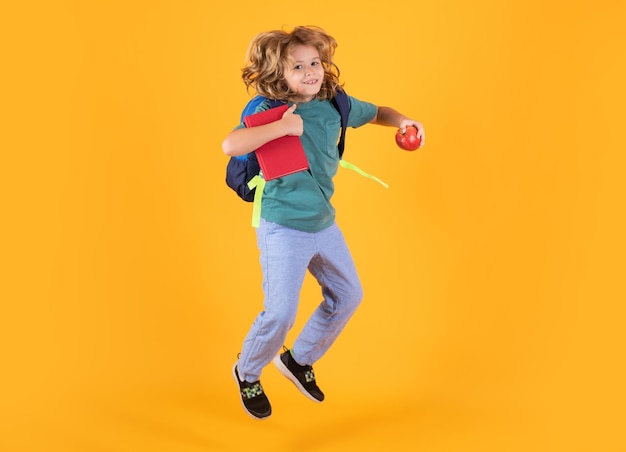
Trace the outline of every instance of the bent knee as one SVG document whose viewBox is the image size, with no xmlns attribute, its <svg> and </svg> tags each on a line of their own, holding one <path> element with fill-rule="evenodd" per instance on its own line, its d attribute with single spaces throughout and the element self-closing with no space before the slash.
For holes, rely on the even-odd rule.
<svg viewBox="0 0 626 452">
<path fill-rule="evenodd" d="M 358 306 L 361 302 L 364 296 L 363 288 L 360 284 L 356 284 L 351 287 L 349 291 L 348 290 L 344 296 L 344 302 L 354 306 Z"/>
<path fill-rule="evenodd" d="M 282 311 L 280 310 L 266 310 L 263 314 L 263 323 L 267 326 L 273 329 L 275 328 L 280 329 L 286 331 L 290 330 L 293 326 L 295 322 L 296 313 L 289 310 Z"/>
</svg>

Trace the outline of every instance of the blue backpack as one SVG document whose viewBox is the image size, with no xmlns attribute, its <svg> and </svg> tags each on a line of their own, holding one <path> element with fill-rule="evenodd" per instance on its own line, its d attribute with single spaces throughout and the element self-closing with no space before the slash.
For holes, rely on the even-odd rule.
<svg viewBox="0 0 626 452">
<path fill-rule="evenodd" d="M 260 173 L 260 169 L 255 152 L 251 152 L 241 156 L 234 156 L 229 159 L 226 172 L 226 182 L 229 187 L 234 190 L 241 199 L 248 202 L 254 202 L 255 188 L 249 186 L 250 181 Z M 350 106 L 347 94 L 342 90 L 338 90 L 332 101 L 333 106 L 337 109 L 341 117 L 341 131 L 338 145 L 339 157 L 342 158 L 345 145 L 345 134 L 348 122 L 348 118 Z M 286 103 L 283 101 L 279 101 L 270 99 L 257 95 L 248 102 L 241 114 L 241 120 L 243 123 L 243 118 L 254 113 L 256 109 L 263 101 L 268 100 L 270 109 Z"/>
</svg>

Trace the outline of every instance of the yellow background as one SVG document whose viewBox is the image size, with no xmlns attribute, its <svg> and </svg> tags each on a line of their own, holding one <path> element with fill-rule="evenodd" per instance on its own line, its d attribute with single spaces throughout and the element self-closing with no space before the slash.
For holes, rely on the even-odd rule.
<svg viewBox="0 0 626 452">
<path fill-rule="evenodd" d="M 537 1 L 336 2 L 328 0 L 262 5 L 255 1 L 217 2 L 188 1 L 5 1 L 0 8 L 1 76 L 1 175 L 0 451 L 349 451 L 625 451 L 624 290 L 624 89 L 625 7 L 617 0 L 555 2 Z M 328 30 L 339 42 L 336 58 L 349 94 L 382 105 L 389 105 L 423 122 L 427 132 L 426 147 L 411 154 L 395 147 L 392 129 L 371 126 L 348 131 L 346 158 L 391 184 L 389 190 L 346 170 L 338 173 L 335 206 L 364 283 L 365 301 L 335 346 L 315 367 L 328 401 L 312 405 L 270 365 L 262 378 L 275 410 L 271 419 L 258 423 L 243 413 L 230 372 L 244 335 L 261 306 L 260 271 L 248 204 L 239 201 L 223 182 L 226 159 L 219 148 L 247 99 L 239 74 L 248 40 L 259 31 L 297 24 L 316 24 Z M 320 298 L 314 282 L 306 280 L 295 334 Z"/>
</svg>

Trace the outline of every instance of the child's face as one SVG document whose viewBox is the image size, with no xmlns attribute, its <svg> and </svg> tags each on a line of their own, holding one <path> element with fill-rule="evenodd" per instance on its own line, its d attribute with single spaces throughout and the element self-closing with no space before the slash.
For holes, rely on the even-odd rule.
<svg viewBox="0 0 626 452">
<path fill-rule="evenodd" d="M 291 61 L 287 63 L 285 74 L 285 80 L 289 88 L 297 94 L 292 100 L 296 102 L 307 102 L 313 99 L 320 90 L 324 79 L 324 69 L 317 50 L 314 46 L 298 45 L 290 52 Z"/>
</svg>

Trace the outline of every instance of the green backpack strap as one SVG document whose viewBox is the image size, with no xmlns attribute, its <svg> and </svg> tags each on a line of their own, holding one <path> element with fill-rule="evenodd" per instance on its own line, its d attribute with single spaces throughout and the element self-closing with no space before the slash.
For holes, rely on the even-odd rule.
<svg viewBox="0 0 626 452">
<path fill-rule="evenodd" d="M 339 161 L 339 165 L 344 168 L 352 170 L 363 176 L 374 180 L 382 185 L 386 188 L 389 188 L 388 184 L 384 182 L 375 176 L 366 172 L 359 168 L 355 165 L 342 159 Z"/>
<path fill-rule="evenodd" d="M 250 190 L 256 188 L 254 195 L 253 206 L 252 221 L 252 225 L 254 228 L 258 228 L 260 223 L 260 219 L 262 199 L 264 189 L 266 182 L 260 173 L 251 179 L 248 183 Z"/>
</svg>

